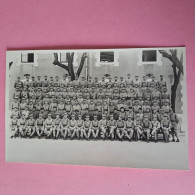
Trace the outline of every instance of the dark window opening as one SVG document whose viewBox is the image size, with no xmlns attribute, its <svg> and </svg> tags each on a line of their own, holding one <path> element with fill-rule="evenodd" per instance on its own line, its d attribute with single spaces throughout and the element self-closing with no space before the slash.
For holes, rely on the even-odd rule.
<svg viewBox="0 0 195 195">
<path fill-rule="evenodd" d="M 114 62 L 114 52 L 100 52 L 100 62 Z"/>
<path fill-rule="evenodd" d="M 142 57 L 142 61 L 145 62 L 152 62 L 157 61 L 157 54 L 156 50 L 145 50 L 144 52 L 143 50 Z"/>
</svg>

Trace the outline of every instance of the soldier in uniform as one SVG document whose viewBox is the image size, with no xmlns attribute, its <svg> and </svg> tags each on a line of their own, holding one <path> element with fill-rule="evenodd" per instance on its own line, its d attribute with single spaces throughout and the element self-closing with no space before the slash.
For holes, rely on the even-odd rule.
<svg viewBox="0 0 195 195">
<path fill-rule="evenodd" d="M 167 86 L 166 83 L 167 82 L 163 79 L 163 75 L 160 75 L 160 79 L 157 83 L 158 86 L 161 90 L 162 88 Z"/>
<path fill-rule="evenodd" d="M 21 77 L 18 77 L 16 83 L 15 81 L 14 87 L 17 88 L 18 86 L 18 90 L 19 89 L 23 88 L 23 82 L 21 81 Z"/>
<path fill-rule="evenodd" d="M 145 138 L 145 134 L 144 136 L 142 125 L 143 127 L 142 123 L 142 121 L 139 116 L 139 115 L 137 115 L 135 120 L 134 121 L 134 125 L 135 129 L 134 127 L 136 134 L 136 140 L 140 140 L 141 138 Z"/>
<path fill-rule="evenodd" d="M 137 74 L 135 77 L 135 81 L 134 79 L 133 84 L 134 87 L 139 86 L 140 86 L 139 76 Z"/>
<path fill-rule="evenodd" d="M 57 110 L 59 114 L 61 119 L 62 119 L 65 112 L 65 105 L 62 99 L 59 104 L 57 106 Z"/>
<path fill-rule="evenodd" d="M 41 76 L 37 76 L 36 87 L 42 87 L 42 85 Z"/>
<path fill-rule="evenodd" d="M 52 135 L 52 131 L 53 119 L 52 120 L 51 115 L 49 112 L 48 117 L 45 121 L 45 132 L 44 132 L 47 138 L 48 138 Z"/>
<path fill-rule="evenodd" d="M 105 139 L 106 138 L 107 128 L 107 124 L 106 115 L 104 114 L 102 114 L 102 118 L 99 123 L 100 129 L 101 138 Z"/>
<path fill-rule="evenodd" d="M 46 75 L 44 77 L 44 81 L 42 81 L 42 87 L 48 87 L 49 82 Z"/>
<path fill-rule="evenodd" d="M 56 117 L 53 121 L 53 126 L 52 124 L 53 127 L 52 128 L 53 138 L 56 139 L 59 137 L 60 127 L 61 121 L 59 113 L 56 113 Z"/>
<path fill-rule="evenodd" d="M 77 122 L 75 118 L 75 117 L 74 113 L 71 117 L 71 119 L 69 123 L 69 132 L 68 133 L 71 138 L 72 139 L 73 139 L 75 135 L 79 138 L 79 131 L 77 127 Z"/>
<path fill-rule="evenodd" d="M 25 137 L 26 125 L 26 121 L 25 116 L 23 113 L 20 119 L 18 119 L 18 125 L 17 123 L 19 131 L 19 132 L 21 136 L 21 137 Z"/>
<path fill-rule="evenodd" d="M 157 116 L 154 116 L 152 121 L 151 122 L 152 126 L 152 130 L 151 135 L 154 136 L 155 142 L 159 141 L 158 140 L 158 134 L 160 130 L 160 126 L 161 126 L 159 121 L 157 120 Z"/>
<path fill-rule="evenodd" d="M 172 141 L 174 142 L 175 141 L 174 137 L 176 137 L 177 141 L 176 139 L 176 142 L 179 142 L 179 139 L 177 131 L 178 133 L 178 125 L 179 121 L 178 116 L 174 113 L 172 109 L 170 111 L 170 119 L 171 123 L 172 137 L 173 137 Z"/>
<path fill-rule="evenodd" d="M 76 99 L 74 106 L 73 104 L 72 109 L 75 115 L 76 121 L 78 119 L 78 115 L 81 114 L 81 107 Z"/>
<path fill-rule="evenodd" d="M 30 79 L 30 74 L 25 74 L 24 76 L 26 77 L 25 81 L 23 83 L 23 87 L 25 87 L 26 85 L 27 89 L 30 85 L 30 82 L 32 82 L 28 79 Z"/>
<path fill-rule="evenodd" d="M 66 104 L 65 105 L 65 110 L 68 115 L 68 117 L 70 117 L 72 113 L 72 105 L 70 103 L 70 99 L 68 99 Z"/>
<path fill-rule="evenodd" d="M 126 129 L 125 124 L 126 123 L 122 120 L 122 116 L 120 115 L 119 114 L 119 118 L 116 123 L 117 125 L 116 133 L 120 141 L 124 140 L 123 139 L 123 137 L 125 133 L 125 127 Z"/>
<path fill-rule="evenodd" d="M 14 100 L 14 102 L 12 102 L 11 106 L 11 110 L 12 109 L 16 108 L 19 109 L 20 102 L 19 104 L 18 98 L 15 97 Z"/>
<path fill-rule="evenodd" d="M 82 131 L 84 135 L 86 137 L 87 137 L 86 132 L 84 130 L 84 121 L 82 120 L 82 116 L 80 113 L 78 116 L 77 124 L 78 134 L 79 134 L 78 138 L 80 138 L 81 134 Z"/>
<path fill-rule="evenodd" d="M 43 118 L 41 113 L 40 113 L 38 118 L 36 119 L 35 124 L 35 129 L 39 139 L 40 138 L 41 138 L 42 135 L 44 131 L 44 124 L 45 122 Z"/>
<path fill-rule="evenodd" d="M 151 130 L 152 129 L 152 125 L 148 117 L 148 115 L 144 115 L 144 118 L 142 124 L 143 124 L 142 128 L 143 126 L 143 130 L 146 135 L 146 141 L 149 142 Z"/>
<path fill-rule="evenodd" d="M 20 113 L 17 107 L 15 107 L 11 112 L 11 116 L 9 117 L 13 118 L 16 117 L 14 118 L 19 118 L 20 117 Z"/>
<path fill-rule="evenodd" d="M 125 131 L 125 135 L 129 140 L 130 141 L 131 141 L 133 136 L 134 130 L 134 120 L 133 122 L 132 117 L 133 116 L 129 115 L 126 117 L 128 118 L 126 122 L 125 123 L 126 130 Z"/>
<path fill-rule="evenodd" d="M 110 119 L 111 120 L 107 121 L 107 125 L 109 130 L 108 137 L 111 137 L 111 140 L 114 140 L 116 128 L 117 128 L 116 120 L 114 118 L 113 114 L 110 115 Z"/>
<path fill-rule="evenodd" d="M 91 123 L 92 134 L 93 138 L 97 139 L 96 138 L 98 137 L 99 133 L 99 121 L 97 119 L 97 115 L 94 115 L 94 119 Z"/>
<path fill-rule="evenodd" d="M 26 130 L 25 135 L 31 137 L 35 134 L 35 119 L 34 119 L 32 114 L 31 114 L 29 119 L 27 121 L 27 125 L 26 123 L 27 127 Z"/>
<path fill-rule="evenodd" d="M 92 131 L 91 126 L 91 121 L 89 119 L 89 114 L 88 116 L 87 114 L 86 119 L 84 122 L 84 127 L 82 132 L 81 130 L 81 138 L 83 138 L 83 134 L 88 141 L 91 134 Z"/>
<path fill-rule="evenodd" d="M 169 136 L 171 129 L 171 123 L 168 119 L 168 117 L 165 113 L 161 122 L 161 128 L 165 138 L 165 141 L 166 143 L 169 142 Z"/>
<path fill-rule="evenodd" d="M 24 114 L 25 115 L 25 119 L 28 119 L 29 117 L 30 111 L 29 113 L 28 105 L 27 107 L 26 105 L 25 110 L 23 110 L 21 114 L 23 115 Z"/>
<path fill-rule="evenodd" d="M 131 87 L 133 83 L 131 79 L 131 75 L 129 74 L 127 74 L 127 80 L 125 81 L 126 83 L 126 87 L 129 88 Z"/>
<path fill-rule="evenodd" d="M 61 136 L 64 138 L 62 139 L 66 139 L 67 133 L 68 135 L 69 126 L 70 122 L 68 118 L 68 114 L 66 113 L 64 113 L 64 116 L 62 120 L 61 121 L 60 126 L 61 132 Z"/>
</svg>

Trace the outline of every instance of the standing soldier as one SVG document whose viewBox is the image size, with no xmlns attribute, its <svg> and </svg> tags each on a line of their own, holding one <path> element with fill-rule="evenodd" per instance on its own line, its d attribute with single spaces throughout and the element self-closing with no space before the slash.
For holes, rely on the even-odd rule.
<svg viewBox="0 0 195 195">
<path fill-rule="evenodd" d="M 166 115 L 164 115 L 162 120 L 161 123 L 161 128 L 163 132 L 165 138 L 165 142 L 168 143 L 169 141 L 169 134 L 171 130 L 171 123 L 168 119 L 168 116 Z"/>
<path fill-rule="evenodd" d="M 126 122 L 126 126 L 125 124 L 126 128 L 125 135 L 129 140 L 130 141 L 131 141 L 133 136 L 134 130 L 134 121 L 132 120 L 132 116 L 130 115 L 127 116 L 128 120 Z"/>
<path fill-rule="evenodd" d="M 53 134 L 53 138 L 56 139 L 59 137 L 60 128 L 61 118 L 60 120 L 60 116 L 57 112 L 56 117 L 57 118 L 53 120 L 53 126 L 52 130 Z"/>
<path fill-rule="evenodd" d="M 179 142 L 178 133 L 177 134 L 178 130 L 178 125 L 179 121 L 178 116 L 174 113 L 172 109 L 171 108 L 170 115 L 171 127 L 173 139 L 172 138 L 173 143 L 175 141 L 174 136 L 177 138 L 176 142 Z"/>
<path fill-rule="evenodd" d="M 129 88 L 133 85 L 132 84 L 131 75 L 129 74 L 127 74 L 127 80 L 125 81 L 126 83 L 126 87 Z"/>
<path fill-rule="evenodd" d="M 157 142 L 158 138 L 158 133 L 160 130 L 160 123 L 157 119 L 157 116 L 154 116 L 152 122 L 151 121 L 152 125 L 152 130 L 151 135 L 154 136 L 155 142 Z"/>
<path fill-rule="evenodd" d="M 70 122 L 68 118 L 67 113 L 65 113 L 63 119 L 61 121 L 60 125 L 61 133 L 61 137 L 62 135 L 63 139 L 66 139 L 66 137 L 68 133 L 69 128 L 69 124 Z"/>
<path fill-rule="evenodd" d="M 21 77 L 18 77 L 16 83 L 15 81 L 14 87 L 19 89 L 23 88 L 23 82 L 21 81 Z"/>
<path fill-rule="evenodd" d="M 36 87 L 42 87 L 42 85 L 41 76 L 37 76 Z"/>
<path fill-rule="evenodd" d="M 93 138 L 97 139 L 96 138 L 98 137 L 99 133 L 99 120 L 98 122 L 97 117 L 98 116 L 94 115 L 94 119 L 91 123 L 92 133 Z"/>
<path fill-rule="evenodd" d="M 44 77 L 44 81 L 42 81 L 42 87 L 48 87 L 49 82 L 46 75 Z"/>
<path fill-rule="evenodd" d="M 160 90 L 164 87 L 168 86 L 166 85 L 166 81 L 163 79 L 163 75 L 160 75 L 160 79 L 157 83 L 158 86 Z"/>
<path fill-rule="evenodd" d="M 125 123 L 122 119 L 121 115 L 119 115 L 119 118 L 116 123 L 117 125 L 116 133 L 120 141 L 122 141 L 125 133 Z"/>
<path fill-rule="evenodd" d="M 135 77 L 135 81 L 134 79 L 133 84 L 134 87 L 139 86 L 140 86 L 139 76 L 137 74 Z"/>
</svg>

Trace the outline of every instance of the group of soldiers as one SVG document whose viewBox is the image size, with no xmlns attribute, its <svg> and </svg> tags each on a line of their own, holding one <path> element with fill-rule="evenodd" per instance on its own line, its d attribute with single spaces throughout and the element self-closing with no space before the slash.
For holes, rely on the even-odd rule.
<svg viewBox="0 0 195 195">
<path fill-rule="evenodd" d="M 11 138 L 16 137 L 30 137 L 61 139 L 92 139 L 96 140 L 100 139 L 123 140 L 143 140 L 148 142 L 152 140 L 156 142 L 159 140 L 159 134 L 162 134 L 163 139 L 167 144 L 170 140 L 179 142 L 178 133 L 177 134 L 179 121 L 178 117 L 171 108 L 170 95 L 167 89 L 167 85 L 162 74 L 159 80 L 155 80 L 155 78 L 152 74 L 149 78 L 145 75 L 141 82 L 138 75 L 132 80 L 130 73 L 125 80 L 123 76 L 119 78 L 116 76 L 113 78 L 103 76 L 100 81 L 96 76 L 94 80 L 90 77 L 87 78 L 83 77 L 79 81 L 78 76 L 72 81 L 70 76 L 64 75 L 62 81 L 58 76 L 49 78 L 45 75 L 43 80 L 40 75 L 36 77 L 26 74 L 23 82 L 19 76 L 14 85 L 15 90 L 13 94 L 13 101 L 11 105 Z"/>
</svg>

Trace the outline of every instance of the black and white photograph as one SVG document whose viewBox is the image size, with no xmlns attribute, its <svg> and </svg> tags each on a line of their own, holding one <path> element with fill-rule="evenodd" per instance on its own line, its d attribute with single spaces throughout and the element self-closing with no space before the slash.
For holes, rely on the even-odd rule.
<svg viewBox="0 0 195 195">
<path fill-rule="evenodd" d="M 6 155 L 6 161 L 13 162 L 46 163 L 76 165 L 82 165 L 139 168 L 166 169 L 179 169 L 184 170 L 188 169 L 188 142 L 186 78 L 186 47 L 166 48 L 97 49 L 77 50 L 19 50 L 6 52 Z"/>
</svg>

